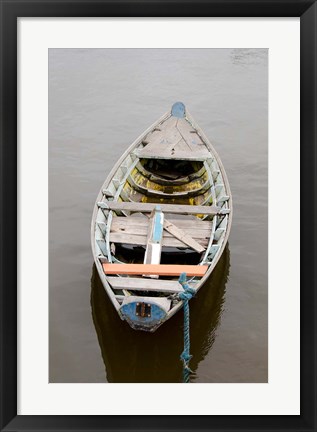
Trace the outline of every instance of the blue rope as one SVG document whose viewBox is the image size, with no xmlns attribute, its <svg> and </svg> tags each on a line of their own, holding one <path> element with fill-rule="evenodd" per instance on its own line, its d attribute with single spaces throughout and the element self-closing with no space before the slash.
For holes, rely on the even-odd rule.
<svg viewBox="0 0 317 432">
<path fill-rule="evenodd" d="M 179 283 L 183 286 L 184 292 L 179 293 L 179 299 L 183 300 L 184 306 L 183 304 L 184 312 L 184 349 L 180 357 L 183 362 L 183 382 L 189 383 L 190 379 L 190 375 L 192 371 L 189 367 L 189 362 L 192 356 L 190 354 L 190 333 L 189 310 L 189 301 L 194 295 L 196 291 L 188 285 L 186 277 L 186 273 L 181 273 L 179 279 Z"/>
</svg>

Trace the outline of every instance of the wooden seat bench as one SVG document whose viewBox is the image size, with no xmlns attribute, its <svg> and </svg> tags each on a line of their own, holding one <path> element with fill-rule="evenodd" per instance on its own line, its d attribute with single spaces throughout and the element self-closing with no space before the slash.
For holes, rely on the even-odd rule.
<svg viewBox="0 0 317 432">
<path fill-rule="evenodd" d="M 215 206 L 184 205 L 172 204 L 159 204 L 161 209 L 165 213 L 188 214 L 195 214 L 212 215 L 225 214 L 229 212 L 228 208 L 225 210 Z M 109 201 L 98 203 L 99 207 L 115 211 L 125 211 L 134 212 L 151 213 L 155 208 L 158 204 L 153 203 L 127 202 Z"/>
<path fill-rule="evenodd" d="M 156 292 L 171 293 L 178 293 L 184 291 L 181 285 L 178 281 L 172 281 L 168 280 L 164 281 L 155 279 L 144 278 L 122 277 L 108 277 L 108 281 L 114 290 L 120 290 L 146 291 Z"/>
<path fill-rule="evenodd" d="M 158 264 L 125 264 L 103 263 L 102 265 L 105 274 L 110 275 L 118 274 L 133 275 L 152 275 L 154 274 L 160 276 L 178 276 L 184 272 L 189 276 L 198 276 L 203 277 L 209 267 L 206 265 L 180 265 Z"/>
</svg>

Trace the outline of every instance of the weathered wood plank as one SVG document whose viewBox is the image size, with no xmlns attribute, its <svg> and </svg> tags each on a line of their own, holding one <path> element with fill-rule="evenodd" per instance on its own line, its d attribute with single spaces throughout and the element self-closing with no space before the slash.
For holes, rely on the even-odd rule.
<svg viewBox="0 0 317 432">
<path fill-rule="evenodd" d="M 186 119 L 179 119 L 178 123 L 177 124 L 177 128 L 179 131 L 182 137 L 186 143 L 189 149 L 194 152 L 201 149 L 206 148 L 205 144 L 203 142 L 197 133 L 197 132 L 190 124 Z"/>
<path fill-rule="evenodd" d="M 210 231 L 212 227 L 212 222 L 199 219 L 194 217 L 191 220 L 190 216 L 185 216 L 184 219 L 176 218 L 171 217 L 167 218 L 173 223 L 186 231 L 191 229 L 193 230 Z M 139 228 L 143 227 L 147 229 L 148 224 L 148 220 L 145 216 L 143 217 L 131 216 L 125 217 L 121 216 L 113 217 L 112 225 L 112 229 L 114 226 L 116 231 L 122 229 L 131 227 L 132 228 Z"/>
<path fill-rule="evenodd" d="M 188 157 L 193 156 L 197 157 L 197 151 L 202 153 L 200 155 L 209 158 L 210 154 L 205 145 L 195 130 L 186 119 L 174 118 L 172 117 L 161 125 L 161 131 L 152 133 L 147 136 L 148 143 L 144 149 L 139 150 L 139 156 L 141 157 L 156 156 L 161 158 L 168 157 L 166 158 L 174 157 L 178 159 L 180 155 Z"/>
<path fill-rule="evenodd" d="M 116 243 L 136 245 L 137 246 L 147 246 L 147 235 L 129 234 L 122 232 L 118 233 L 114 232 L 110 232 L 110 242 Z M 183 242 L 172 236 L 168 237 L 163 236 L 162 246 L 167 247 L 185 248 L 187 246 Z M 203 238 L 195 239 L 197 241 L 205 248 L 208 244 L 208 238 Z"/>
<path fill-rule="evenodd" d="M 120 289 L 142 291 L 162 292 L 167 293 L 177 293 L 183 291 L 181 284 L 177 281 L 173 281 L 153 279 L 138 278 L 120 277 L 108 277 L 107 279 L 114 290 L 115 289 Z"/>
<path fill-rule="evenodd" d="M 124 233 L 128 235 L 130 234 L 146 236 L 149 229 L 145 226 L 139 225 L 133 225 L 125 226 L 122 224 L 117 224 L 113 222 L 111 228 L 111 233 Z M 210 237 L 211 231 L 207 229 L 189 228 L 188 230 L 186 226 L 182 230 L 188 235 L 196 239 L 205 239 Z M 164 230 L 163 234 L 163 238 L 170 238 L 175 236 L 171 233 Z"/>
<path fill-rule="evenodd" d="M 222 210 L 218 207 L 214 206 L 202 206 L 188 205 L 166 204 L 160 204 L 161 210 L 165 213 L 191 214 L 196 214 L 217 215 Z M 124 202 L 110 201 L 106 203 L 102 203 L 105 205 L 104 208 L 108 208 L 111 210 L 119 211 L 123 210 L 127 211 L 148 213 L 152 212 L 157 204 L 155 203 Z"/>
<path fill-rule="evenodd" d="M 105 274 L 127 274 L 136 275 L 149 274 L 147 275 L 155 274 L 163 276 L 178 276 L 184 272 L 189 276 L 203 276 L 206 272 L 209 266 L 205 265 L 183 265 L 149 264 L 122 264 L 102 263 Z"/>
<path fill-rule="evenodd" d="M 163 225 L 165 230 L 172 234 L 175 237 L 186 245 L 190 246 L 193 249 L 199 253 L 203 252 L 206 249 L 192 237 L 190 236 L 183 230 L 178 227 L 170 221 L 165 219 Z"/>
<path fill-rule="evenodd" d="M 153 133 L 148 135 L 146 139 L 149 142 L 144 150 L 145 152 L 152 151 L 156 152 L 158 148 L 159 149 L 166 149 L 175 145 L 180 141 L 182 137 L 176 127 L 177 119 L 171 117 L 162 124 L 159 131 L 153 130 Z M 142 150 L 141 153 L 144 151 Z"/>
<path fill-rule="evenodd" d="M 175 159 L 179 160 L 200 161 L 204 161 L 212 157 L 211 153 L 207 150 L 197 150 L 196 152 L 176 151 L 174 153 L 171 149 L 169 152 L 164 151 L 160 149 L 152 150 L 146 148 L 141 150 L 137 149 L 134 152 L 136 156 L 140 158 L 151 159 Z"/>
<path fill-rule="evenodd" d="M 175 153 L 182 152 L 192 152 L 192 149 L 184 139 L 182 138 L 174 147 L 174 149 Z"/>
</svg>

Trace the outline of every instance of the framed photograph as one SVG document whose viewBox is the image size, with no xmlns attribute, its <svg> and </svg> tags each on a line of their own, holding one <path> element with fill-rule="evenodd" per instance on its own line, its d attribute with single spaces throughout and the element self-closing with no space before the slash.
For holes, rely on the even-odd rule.
<svg viewBox="0 0 317 432">
<path fill-rule="evenodd" d="M 43 1 L 39 3 L 1 0 L 1 55 L 1 153 L 2 167 L 1 212 L 1 431 L 29 430 L 246 430 L 316 430 L 315 223 L 316 67 L 316 1 L 188 2 Z"/>
</svg>

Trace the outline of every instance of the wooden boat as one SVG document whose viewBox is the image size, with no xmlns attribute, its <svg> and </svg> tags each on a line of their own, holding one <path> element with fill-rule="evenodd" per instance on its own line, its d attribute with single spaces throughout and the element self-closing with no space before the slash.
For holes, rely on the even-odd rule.
<svg viewBox="0 0 317 432">
<path fill-rule="evenodd" d="M 120 158 L 105 181 L 99 193 L 94 207 L 91 229 L 92 250 L 98 272 L 105 289 L 120 318 L 127 321 L 132 328 L 152 332 L 183 307 L 182 294 L 185 286 L 179 282 L 179 274 L 186 273 L 188 286 L 198 291 L 212 272 L 220 258 L 227 242 L 232 220 L 232 200 L 228 179 L 219 157 L 207 137 L 194 121 L 181 102 L 176 102 L 170 111 L 158 120 L 137 139 Z"/>
</svg>

